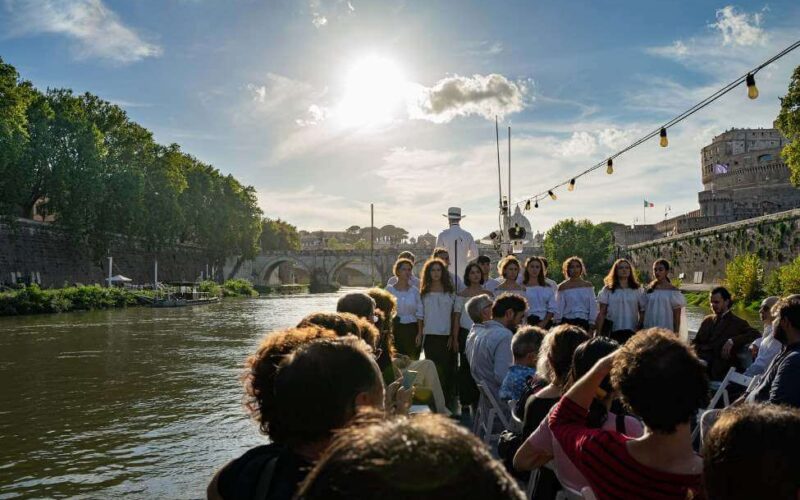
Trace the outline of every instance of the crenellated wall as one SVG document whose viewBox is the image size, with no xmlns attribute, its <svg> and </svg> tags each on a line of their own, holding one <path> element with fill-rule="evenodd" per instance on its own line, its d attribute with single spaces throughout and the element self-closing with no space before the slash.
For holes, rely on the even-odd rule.
<svg viewBox="0 0 800 500">
<path fill-rule="evenodd" d="M 632 260 L 634 264 L 640 271 L 649 273 L 652 263 L 659 258 L 664 258 L 670 261 L 674 270 L 672 275 L 677 277 L 683 274 L 683 284 L 693 284 L 695 272 L 703 272 L 701 284 L 715 284 L 725 278 L 725 266 L 733 257 L 746 253 L 756 253 L 761 259 L 767 272 L 797 257 L 800 253 L 800 208 L 788 211 L 754 218 L 628 246 L 623 250 Z"/>
</svg>

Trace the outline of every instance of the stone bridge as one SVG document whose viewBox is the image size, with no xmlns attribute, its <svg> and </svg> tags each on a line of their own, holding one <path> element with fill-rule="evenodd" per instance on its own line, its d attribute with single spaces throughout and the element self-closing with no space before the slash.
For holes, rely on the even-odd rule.
<svg viewBox="0 0 800 500">
<path fill-rule="evenodd" d="M 377 249 L 372 253 L 368 250 L 313 250 L 264 252 L 252 260 L 242 261 L 231 259 L 227 262 L 224 271 L 225 279 L 238 278 L 246 279 L 257 285 L 275 284 L 274 272 L 289 268 L 291 273 L 281 273 L 281 282 L 295 282 L 304 281 L 310 283 L 312 290 L 323 290 L 327 288 L 338 286 L 341 282 L 340 278 L 345 271 L 359 274 L 370 282 L 374 274 L 375 284 L 384 283 L 392 275 L 394 262 L 401 251 L 409 250 L 418 257 L 414 272 L 419 272 L 425 259 L 431 252 L 432 248 L 405 248 L 401 249 Z"/>
</svg>

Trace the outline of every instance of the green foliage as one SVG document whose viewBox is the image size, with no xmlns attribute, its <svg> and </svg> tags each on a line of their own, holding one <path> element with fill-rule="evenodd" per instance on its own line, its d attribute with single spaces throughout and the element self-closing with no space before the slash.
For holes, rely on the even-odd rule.
<svg viewBox="0 0 800 500">
<path fill-rule="evenodd" d="M 791 173 L 791 181 L 794 186 L 800 186 L 800 65 L 794 70 L 787 93 L 784 97 L 780 98 L 781 104 L 781 109 L 777 119 L 777 127 L 790 142 L 783 149 L 781 153 Z"/>
<path fill-rule="evenodd" d="M 800 293 L 800 257 L 798 257 L 791 262 L 779 268 L 776 272 L 778 273 L 780 286 L 780 295 L 785 296 L 787 295 Z"/>
<path fill-rule="evenodd" d="M 602 279 L 607 272 L 613 255 L 612 232 L 608 226 L 595 225 L 587 220 L 576 221 L 572 218 L 557 222 L 546 234 L 543 242 L 545 254 L 553 270 L 550 274 L 555 280 L 561 278 L 560 268 L 564 260 L 571 256 L 576 255 L 582 258 L 587 269 L 588 279 L 598 287 L 602 286 Z"/>
<path fill-rule="evenodd" d="M 737 256 L 726 265 L 726 275 L 725 284 L 731 292 L 735 300 L 744 301 L 753 301 L 761 295 L 763 287 L 764 270 L 761 261 L 757 255 L 750 253 Z"/>
<path fill-rule="evenodd" d="M 123 109 L 88 93 L 79 96 L 66 89 L 49 89 L 42 94 L 20 78 L 15 68 L 0 61 L 0 216 L 13 220 L 17 216 L 29 217 L 35 205 L 40 213 L 53 215 L 56 224 L 66 230 L 75 244 L 88 249 L 96 257 L 105 254 L 113 233 L 139 239 L 148 250 L 156 253 L 179 242 L 195 243 L 205 249 L 209 263 L 220 266 L 228 256 L 253 257 L 258 251 L 261 232 L 261 214 L 254 189 L 182 152 L 177 145 L 163 146 L 156 143 L 151 132 L 130 120 Z"/>
<path fill-rule="evenodd" d="M 265 218 L 262 222 L 262 232 L 260 236 L 260 243 L 261 249 L 265 251 L 276 250 L 300 250 L 301 247 L 299 234 L 295 226 L 279 219 L 274 220 Z"/>
<path fill-rule="evenodd" d="M 213 296 L 217 296 L 221 297 L 223 294 L 222 287 L 214 281 L 210 280 L 205 280 L 200 283 L 198 287 L 198 291 L 208 293 Z"/>
<path fill-rule="evenodd" d="M 766 295 L 773 296 L 781 296 L 782 294 L 780 276 L 780 269 L 776 269 L 767 275 L 764 284 L 764 291 Z"/>
<path fill-rule="evenodd" d="M 226 297 L 257 297 L 259 294 L 253 287 L 252 283 L 244 279 L 231 279 L 224 282 L 222 286 L 223 295 Z"/>
<path fill-rule="evenodd" d="M 149 292 L 132 292 L 124 289 L 114 288 L 105 288 L 95 285 L 42 290 L 36 283 L 20 289 L 0 294 L 0 316 L 7 315 L 53 313 L 81 310 L 101 309 L 127 306 L 137 304 L 136 294 L 148 296 Z"/>
</svg>

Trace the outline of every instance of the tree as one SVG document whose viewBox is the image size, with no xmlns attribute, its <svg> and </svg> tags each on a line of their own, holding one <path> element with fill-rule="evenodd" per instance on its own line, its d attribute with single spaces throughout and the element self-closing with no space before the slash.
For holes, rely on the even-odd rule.
<svg viewBox="0 0 800 500">
<path fill-rule="evenodd" d="M 300 250 L 301 247 L 299 235 L 295 226 L 279 219 L 274 220 L 270 219 L 263 219 L 262 230 L 260 241 L 261 247 L 264 251 L 275 250 L 291 250 L 295 251 Z"/>
<path fill-rule="evenodd" d="M 19 215 L 29 183 L 27 173 L 23 166 L 21 161 L 29 140 L 27 127 L 28 123 L 27 110 L 30 102 L 36 94 L 29 82 L 21 81 L 18 73 L 14 67 L 3 62 L 0 57 L 0 215 L 9 218 Z"/>
<path fill-rule="evenodd" d="M 777 119 L 777 127 L 790 142 L 782 149 L 782 156 L 788 167 L 791 173 L 791 181 L 794 186 L 800 187 L 800 65 L 794 70 L 786 96 L 780 98 L 781 104 L 781 109 Z"/>
<path fill-rule="evenodd" d="M 608 228 L 596 225 L 587 220 L 576 221 L 572 219 L 566 219 L 559 222 L 547 231 L 544 240 L 544 251 L 552 269 L 551 276 L 560 276 L 560 269 L 562 262 L 571 256 L 577 255 L 584 261 L 590 280 L 598 287 L 602 281 L 602 277 L 606 274 L 613 254 L 612 233 Z"/>
</svg>

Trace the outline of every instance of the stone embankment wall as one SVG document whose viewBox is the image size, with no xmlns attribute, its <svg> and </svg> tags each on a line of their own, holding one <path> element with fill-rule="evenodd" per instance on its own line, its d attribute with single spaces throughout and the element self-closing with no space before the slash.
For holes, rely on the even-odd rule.
<svg viewBox="0 0 800 500">
<path fill-rule="evenodd" d="M 759 256 L 763 262 L 766 274 L 800 255 L 800 208 L 788 211 L 722 225 L 628 246 L 624 250 L 638 269 L 649 274 L 653 262 L 659 258 L 664 258 L 671 262 L 674 269 L 673 276 L 683 275 L 683 284 L 701 283 L 706 284 L 716 284 L 725 278 L 725 265 L 736 256 L 748 253 L 753 253 Z"/>
<path fill-rule="evenodd" d="M 38 283 L 43 287 L 58 287 L 75 283 L 90 284 L 94 283 L 103 284 L 108 276 L 108 260 L 105 256 L 96 261 L 83 249 L 70 244 L 65 234 L 48 224 L 20 219 L 17 232 L 6 224 L 0 222 L 0 284 L 15 283 L 18 278 Z M 160 282 L 198 279 L 206 270 L 206 261 L 197 247 L 182 245 L 158 255 L 158 278 Z M 154 254 L 136 248 L 135 244 L 121 238 L 112 243 L 109 255 L 113 257 L 113 275 L 121 274 L 132 279 L 135 284 L 153 283 L 154 274 Z"/>
</svg>

